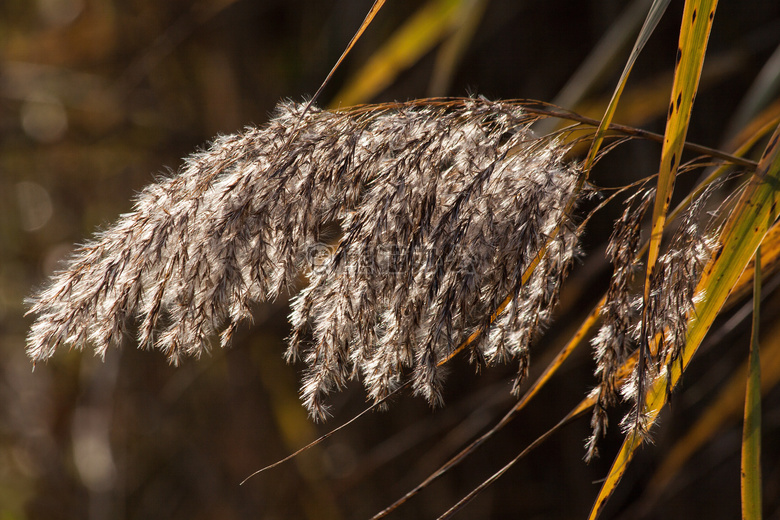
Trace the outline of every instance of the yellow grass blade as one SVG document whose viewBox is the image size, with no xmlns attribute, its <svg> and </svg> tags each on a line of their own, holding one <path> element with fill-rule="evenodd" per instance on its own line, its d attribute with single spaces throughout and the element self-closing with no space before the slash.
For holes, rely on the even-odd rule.
<svg viewBox="0 0 780 520">
<path fill-rule="evenodd" d="M 697 92 L 703 63 L 717 0 L 705 0 L 697 1 L 689 0 L 685 4 L 675 67 L 675 74 L 668 114 L 659 172 L 658 187 L 653 211 L 651 235 L 647 263 L 647 273 L 645 289 L 645 300 L 650 286 L 649 279 L 659 254 L 662 235 L 666 221 L 666 215 L 673 191 L 674 183 L 687 131 L 694 99 Z"/>
<path fill-rule="evenodd" d="M 652 5 L 642 28 L 622 73 L 606 111 L 596 132 L 591 147 L 584 163 L 583 170 L 587 173 L 593 165 L 607 130 L 614 116 L 621 95 L 624 89 L 631 70 L 641 51 L 663 15 L 670 0 L 655 0 Z"/>
<path fill-rule="evenodd" d="M 755 79 L 735 111 L 731 121 L 727 135 L 735 135 L 738 129 L 744 128 L 756 114 L 775 99 L 780 89 L 780 45 L 775 50 Z"/>
<path fill-rule="evenodd" d="M 773 130 L 780 120 L 780 98 L 765 109 L 760 112 L 752 121 L 739 131 L 737 135 L 726 143 L 725 149 L 731 149 L 735 148 L 734 143 L 743 143 L 747 144 L 748 141 L 757 141 Z"/>
<path fill-rule="evenodd" d="M 724 304 L 731 290 L 752 258 L 768 230 L 780 213 L 780 126 L 772 136 L 756 171 L 721 233 L 720 244 L 705 269 L 696 291 L 700 298 L 689 320 L 687 340 L 680 357 L 680 363 L 671 364 L 669 372 L 663 372 L 653 383 L 646 395 L 642 412 L 651 426 L 666 401 L 668 389 L 674 387 Z M 596 519 L 622 477 L 640 441 L 640 436 L 631 434 L 627 436 L 616 458 L 593 506 L 590 517 Z"/>
<path fill-rule="evenodd" d="M 384 88 L 389 85 L 398 73 L 414 63 L 444 37 L 450 29 L 460 6 L 462 0 L 431 0 L 422 7 L 379 49 L 373 53 L 372 57 L 356 76 L 349 80 L 339 93 L 334 96 L 332 104 L 336 106 L 348 106 L 369 101 Z"/>
<path fill-rule="evenodd" d="M 761 247 L 761 269 L 763 278 L 767 278 L 777 272 L 780 267 L 780 221 L 771 228 L 762 242 Z M 746 268 L 729 297 L 729 303 L 743 298 L 747 293 L 750 288 L 751 281 L 754 277 L 755 262 L 751 262 Z"/>
<path fill-rule="evenodd" d="M 593 89 L 598 84 L 612 73 L 617 61 L 641 22 L 649 4 L 649 0 L 635 0 L 627 4 L 620 16 L 611 24 L 606 32 L 589 54 L 581 63 L 577 69 L 553 100 L 552 104 L 570 109 L 574 109 Z"/>
<path fill-rule="evenodd" d="M 460 8 L 455 16 L 452 33 L 442 44 L 438 50 L 428 89 L 428 95 L 432 97 L 444 96 L 448 93 L 452 79 L 456 71 L 458 64 L 469 44 L 473 38 L 486 10 L 489 0 L 463 0 Z"/>
<path fill-rule="evenodd" d="M 674 77 L 674 70 L 671 66 L 668 70 L 659 71 L 651 77 L 644 78 L 641 82 L 628 85 L 621 98 L 621 102 L 615 114 L 615 118 L 628 125 L 644 127 L 661 117 L 665 117 L 669 106 L 669 93 Z M 717 89 L 723 85 L 728 79 L 743 73 L 740 67 L 744 64 L 734 57 L 734 53 L 730 51 L 721 51 L 717 53 L 710 52 L 702 70 L 699 86 L 699 90 Z M 560 104 L 567 108 L 574 109 L 579 113 L 591 117 L 602 114 L 609 98 L 599 96 L 581 101 L 576 106 Z M 727 145 L 719 147 L 723 149 L 728 149 Z"/>
<path fill-rule="evenodd" d="M 310 101 L 309 106 L 318 98 L 324 88 L 328 83 L 336 70 L 341 64 L 347 55 L 352 49 L 384 4 L 386 0 L 375 0 L 372 6 L 358 30 L 351 40 L 346 48 Z"/>
<path fill-rule="evenodd" d="M 756 251 L 753 304 L 753 324 L 748 365 L 749 367 L 746 390 L 742 445 L 741 476 L 742 518 L 746 520 L 760 520 L 762 516 L 761 511 L 761 505 L 762 483 L 760 461 L 761 449 L 761 372 L 759 352 L 759 332 L 761 289 L 762 276 L 761 271 L 761 247 Z"/>
<path fill-rule="evenodd" d="M 684 145 L 694 100 L 697 92 L 717 0 L 689 0 L 685 2 L 675 66 L 675 74 L 663 143 L 652 220 L 647 260 L 643 302 L 648 302 L 652 285 L 653 273 L 659 256 L 662 236 L 666 225 L 668 208 L 671 201 L 675 180 Z M 639 349 L 640 374 L 650 347 L 645 333 L 648 321 L 647 312 L 650 306 L 646 304 L 643 308 Z M 639 376 L 637 386 L 637 396 L 640 401 L 646 390 L 644 377 Z M 639 416 L 635 420 L 639 424 Z"/>
<path fill-rule="evenodd" d="M 298 130 L 298 125 L 310 108 L 316 102 L 320 95 L 331 79 L 333 75 L 338 68 L 372 21 L 385 2 L 385 0 L 375 0 L 361 25 L 353 36 L 349 43 L 318 89 L 306 105 L 303 112 L 292 131 L 290 137 L 284 147 L 286 149 L 292 141 Z"/>
</svg>

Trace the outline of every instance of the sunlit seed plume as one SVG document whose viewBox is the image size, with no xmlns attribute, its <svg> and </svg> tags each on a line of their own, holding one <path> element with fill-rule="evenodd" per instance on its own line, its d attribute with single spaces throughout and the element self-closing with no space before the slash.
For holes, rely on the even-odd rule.
<svg viewBox="0 0 780 520">
<path fill-rule="evenodd" d="M 662 373 L 667 372 L 673 363 L 682 363 L 680 356 L 687 338 L 688 325 L 695 305 L 695 290 L 707 259 L 711 256 L 717 241 L 713 238 L 719 235 L 714 222 L 701 222 L 705 205 L 717 185 L 713 184 L 692 202 L 682 216 L 665 254 L 661 255 L 651 280 L 650 295 L 646 303 L 648 320 L 646 340 L 650 346 L 644 365 L 637 364 L 633 373 L 621 390 L 623 397 L 633 402 L 635 409 L 625 417 L 621 423 L 625 431 L 640 434 L 644 439 L 649 439 L 644 416 L 636 411 L 643 406 L 645 397 L 636 395 L 639 386 L 648 389 Z M 644 380 L 640 386 L 640 378 Z"/>
<path fill-rule="evenodd" d="M 594 390 L 596 402 L 591 420 L 592 434 L 586 444 L 587 451 L 586 458 L 588 461 L 597 455 L 597 442 L 606 432 L 608 425 L 607 409 L 616 404 L 619 392 L 620 370 L 636 343 L 636 326 L 641 302 L 636 299 L 634 278 L 639 271 L 640 262 L 637 256 L 640 244 L 642 220 L 653 201 L 654 190 L 643 190 L 630 197 L 626 202 L 626 207 L 622 215 L 615 222 L 614 229 L 608 244 L 606 253 L 613 266 L 613 273 L 601 313 L 602 325 L 598 332 L 591 341 L 595 351 L 596 375 L 599 379 L 599 384 Z"/>
<path fill-rule="evenodd" d="M 718 183 L 711 185 L 699 196 L 694 199 L 682 215 L 666 252 L 660 256 L 652 280 L 648 298 L 645 303 L 637 292 L 641 287 L 632 286 L 632 280 L 639 264 L 637 257 L 642 219 L 653 200 L 654 190 L 641 191 L 631 197 L 621 218 L 617 220 L 607 251 L 613 266 L 613 275 L 601 313 L 603 324 L 592 341 L 597 365 L 596 373 L 601 383 L 592 391 L 597 400 L 591 421 L 592 433 L 586 444 L 588 460 L 597 455 L 597 441 L 605 434 L 607 427 L 607 409 L 617 403 L 618 393 L 635 408 L 620 421 L 624 432 L 638 435 L 649 441 L 648 425 L 653 421 L 638 411 L 644 404 L 644 396 L 637 396 L 637 389 L 641 386 L 646 389 L 675 362 L 679 362 L 682 349 L 685 344 L 688 324 L 694 306 L 695 292 L 705 261 L 711 254 L 715 244 L 712 238 L 718 235 L 712 223 L 701 223 L 704 206 Z M 637 364 L 629 377 L 621 377 L 620 373 L 629 355 L 640 340 L 642 305 L 647 305 L 648 323 L 645 340 L 650 346 L 647 359 Z"/>
<path fill-rule="evenodd" d="M 227 346 L 238 324 L 250 317 L 251 305 L 274 298 L 296 285 L 302 272 L 309 282 L 293 299 L 288 360 L 303 359 L 308 366 L 302 390 L 303 401 L 315 417 L 326 415 L 323 397 L 359 375 L 372 399 L 381 399 L 411 375 L 415 391 L 433 403 L 441 401 L 442 363 L 472 332 L 482 331 L 478 341 L 471 343 L 472 355 L 489 363 L 517 360 L 521 377 L 527 367 L 529 342 L 548 319 L 569 265 L 579 246 L 569 212 L 580 195 L 577 168 L 562 161 L 566 148 L 551 138 L 536 138 L 527 127 L 534 120 L 515 104 L 472 99 L 440 102 L 377 105 L 342 111 L 304 110 L 304 104 L 281 103 L 268 125 L 217 139 L 208 149 L 188 157 L 179 173 L 150 185 L 139 195 L 133 211 L 80 248 L 46 288 L 32 299 L 30 312 L 38 316 L 28 337 L 28 354 L 36 361 L 48 359 L 60 345 L 82 348 L 91 343 L 99 355 L 121 341 L 135 321 L 139 346 L 160 348 L 176 364 L 183 355 L 201 355 L 215 336 Z M 522 277 L 538 252 L 547 251 L 526 284 Z M 324 230 L 338 226 L 341 236 L 334 244 L 323 240 Z M 512 299 L 502 314 L 494 315 L 508 296 Z"/>
</svg>

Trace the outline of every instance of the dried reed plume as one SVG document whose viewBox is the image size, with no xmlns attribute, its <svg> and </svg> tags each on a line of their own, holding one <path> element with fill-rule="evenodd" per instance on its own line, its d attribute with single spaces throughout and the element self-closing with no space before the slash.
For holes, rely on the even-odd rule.
<svg viewBox="0 0 780 520">
<path fill-rule="evenodd" d="M 562 162 L 566 148 L 551 138 L 536 138 L 527 127 L 534 120 L 516 104 L 472 100 L 384 105 L 331 112 L 282 102 L 268 125 L 217 139 L 208 150 L 190 156 L 179 173 L 147 187 L 138 197 L 134 210 L 80 249 L 48 287 L 33 298 L 30 312 L 38 315 L 28 338 L 28 354 L 36 361 L 48 359 L 61 344 L 82 348 L 89 342 L 101 356 L 110 345 L 119 345 L 133 322 L 138 324 L 138 346 L 160 348 L 174 364 L 184 355 L 201 355 L 215 335 L 227 346 L 238 324 L 249 317 L 252 304 L 275 298 L 298 283 L 301 272 L 309 283 L 293 300 L 288 360 L 303 358 L 309 367 L 302 392 L 307 407 L 316 418 L 326 414 L 321 398 L 355 376 L 361 376 L 373 400 L 387 395 L 411 371 L 415 391 L 434 403 L 441 399 L 441 363 L 476 330 L 484 333 L 469 344 L 473 357 L 488 363 L 516 360 L 522 377 L 528 362 L 528 343 L 548 318 L 579 240 L 568 213 L 581 193 L 578 168 Z M 526 284 L 522 276 L 540 250 L 546 252 Z M 330 245 L 323 239 L 338 226 L 340 239 Z M 496 317 L 495 313 L 510 296 L 512 302 Z"/>
<path fill-rule="evenodd" d="M 655 189 L 639 191 L 627 200 L 625 212 L 617 221 L 606 252 L 613 265 L 613 274 L 601 314 L 603 321 L 601 328 L 592 340 L 595 351 L 596 375 L 601 381 L 593 391 L 596 401 L 591 421 L 592 433 L 586 444 L 588 461 L 597 455 L 597 442 L 606 432 L 608 420 L 606 410 L 616 403 L 619 392 L 625 400 L 633 402 L 634 409 L 621 422 L 624 431 L 640 435 L 648 440 L 648 426 L 641 412 L 644 396 L 637 395 L 639 387 L 645 388 L 673 363 L 678 361 L 686 339 L 688 320 L 694 307 L 695 291 L 705 261 L 712 252 L 717 234 L 712 223 L 700 225 L 702 210 L 713 191 L 722 184 L 713 182 L 700 196 L 694 198 L 682 216 L 666 253 L 661 256 L 651 278 L 651 288 L 648 301 L 644 303 L 633 280 L 640 264 L 638 256 L 642 221 L 655 196 Z M 621 378 L 620 372 L 631 353 L 639 354 L 635 347 L 643 340 L 649 346 L 646 358 L 639 360 L 629 378 Z M 645 314 L 648 321 L 643 329 L 641 322 L 643 305 L 647 306 Z"/>
</svg>

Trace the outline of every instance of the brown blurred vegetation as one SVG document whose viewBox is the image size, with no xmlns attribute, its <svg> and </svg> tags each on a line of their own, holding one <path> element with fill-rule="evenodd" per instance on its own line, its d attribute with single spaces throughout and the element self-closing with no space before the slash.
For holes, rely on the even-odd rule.
<svg viewBox="0 0 780 520">
<path fill-rule="evenodd" d="M 295 0 L 3 0 L 0 11 L 0 518 L 62 519 L 81 518 L 205 519 L 256 518 L 367 518 L 406 492 L 509 408 L 512 367 L 487 369 L 478 377 L 464 359 L 456 359 L 447 383 L 447 407 L 432 412 L 423 401 L 404 394 L 384 413 L 373 413 L 297 459 L 238 486 L 242 479 L 353 416 L 366 406 L 360 384 L 333 398 L 334 419 L 323 425 L 311 424 L 297 398 L 300 366 L 286 366 L 281 359 L 286 331 L 286 301 L 262 306 L 231 348 L 173 369 L 158 352 L 138 352 L 130 342 L 101 361 L 90 353 L 59 352 L 52 361 L 32 371 L 23 349 L 27 326 L 23 302 L 74 245 L 131 208 L 133 193 L 217 134 L 264 122 L 279 98 L 301 99 L 315 91 L 364 17 L 371 2 Z M 466 44 L 443 94 L 552 100 L 623 9 L 623 1 L 524 2 L 493 0 Z M 581 419 L 554 437 L 466 508 L 460 518 L 567 518 L 586 515 L 608 462 L 581 463 L 588 419 Z M 763 63 L 780 42 L 780 5 L 767 1 L 721 3 L 689 138 L 716 147 L 726 140 L 726 122 Z M 522 416 L 472 457 L 399 511 L 395 518 L 435 518 L 562 417 L 594 383 L 586 353 L 582 352 Z M 735 419 L 697 457 L 647 513 L 649 518 L 724 518 L 739 515 L 739 424 Z M 689 411 L 710 393 L 747 352 L 746 328 L 734 327 L 730 349 L 702 352 L 703 363 L 715 367 L 703 378 L 693 367 L 657 434 L 656 446 L 643 449 L 606 514 L 638 517 L 647 512 L 630 507 L 667 447 L 692 419 Z M 618 121 L 659 131 L 667 103 L 681 4 L 674 1 L 638 64 Z M 598 218 L 586 239 L 595 259 L 583 261 L 564 297 L 561 321 L 532 351 L 533 373 L 571 332 L 566 328 L 590 309 L 607 276 L 600 247 L 610 230 L 607 216 Z M 418 7 L 419 1 L 389 1 L 324 93 L 320 104 L 339 104 L 335 94 Z M 623 184 L 656 171 L 658 147 L 640 143 L 618 150 L 604 162 L 602 184 Z M 397 76 L 372 102 L 427 96 L 439 46 Z M 573 109 L 598 117 L 621 69 L 620 58 Z M 767 511 L 779 516 L 780 474 L 777 443 L 765 442 Z M 778 389 L 766 397 L 765 439 L 778 438 Z M 609 454 L 619 436 L 614 430 L 601 451 Z"/>
</svg>

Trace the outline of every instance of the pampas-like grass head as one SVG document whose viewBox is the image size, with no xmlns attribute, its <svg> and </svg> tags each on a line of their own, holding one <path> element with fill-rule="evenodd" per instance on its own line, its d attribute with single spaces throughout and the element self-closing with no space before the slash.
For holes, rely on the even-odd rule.
<svg viewBox="0 0 780 520">
<path fill-rule="evenodd" d="M 480 339 L 468 342 L 474 356 L 489 363 L 515 359 L 522 374 L 527 366 L 529 341 L 548 319 L 569 264 L 577 249 L 577 235 L 568 213 L 581 193 L 577 168 L 562 161 L 566 148 L 551 138 L 536 138 L 528 128 L 532 119 L 516 104 L 472 100 L 384 105 L 326 112 L 295 103 L 281 103 L 269 124 L 217 139 L 209 148 L 188 158 L 179 173 L 149 186 L 139 195 L 134 210 L 80 249 L 44 290 L 33 298 L 30 312 L 38 316 L 28 337 L 28 353 L 36 362 L 48 359 L 62 344 L 81 348 L 91 343 L 99 355 L 121 342 L 132 322 L 138 323 L 138 345 L 159 347 L 175 364 L 185 355 L 201 355 L 216 335 L 225 347 L 239 323 L 250 317 L 251 306 L 297 287 L 301 273 L 308 282 L 293 299 L 288 359 L 302 358 L 309 367 L 301 394 L 312 415 L 324 416 L 323 397 L 355 375 L 362 378 L 371 397 L 380 400 L 411 374 L 415 390 L 433 403 L 441 400 L 441 363 L 478 330 Z M 334 242 L 323 241 L 323 230 L 339 227 L 341 236 Z M 523 275 L 540 252 L 544 255 L 525 284 Z"/>
</svg>

